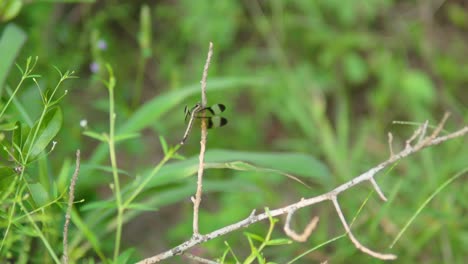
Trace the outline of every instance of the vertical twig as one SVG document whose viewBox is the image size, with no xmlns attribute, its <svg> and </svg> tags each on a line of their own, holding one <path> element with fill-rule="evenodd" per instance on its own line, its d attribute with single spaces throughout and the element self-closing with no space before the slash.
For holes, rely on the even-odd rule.
<svg viewBox="0 0 468 264">
<path fill-rule="evenodd" d="M 76 183 L 78 177 L 80 166 L 80 150 L 76 150 L 76 165 L 75 170 L 72 177 L 69 188 L 69 196 L 65 218 L 65 221 L 63 233 L 63 263 L 66 264 L 68 263 L 68 230 L 71 216 L 71 212 L 74 200 L 74 196 Z"/>
<path fill-rule="evenodd" d="M 199 163 L 197 183 L 197 187 L 195 199 L 191 198 L 194 204 L 194 208 L 193 229 L 193 235 L 195 236 L 199 235 L 199 227 L 198 223 L 199 207 L 201 202 L 202 190 L 202 183 L 204 167 L 204 159 L 206 147 L 207 131 L 207 126 L 206 122 L 204 118 L 202 118 L 201 131 L 200 151 L 199 158 Z M 210 42 L 209 49 L 206 62 L 204 67 L 203 74 L 201 82 L 201 91 L 202 103 L 201 101 L 202 108 L 206 107 L 207 103 L 206 88 L 207 82 L 207 78 L 209 66 L 213 52 L 213 44 L 214 43 Z M 201 114 L 204 115 L 204 113 Z"/>
</svg>

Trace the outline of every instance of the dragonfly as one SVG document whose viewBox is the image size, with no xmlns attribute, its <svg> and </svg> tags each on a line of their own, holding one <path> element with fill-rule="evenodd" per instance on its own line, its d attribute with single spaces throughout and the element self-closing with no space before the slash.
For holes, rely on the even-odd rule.
<svg viewBox="0 0 468 264">
<path fill-rule="evenodd" d="M 186 123 L 188 119 L 188 124 L 182 140 L 181 140 L 180 144 L 183 145 L 188 137 L 195 121 L 199 119 L 205 119 L 208 129 L 213 128 L 221 127 L 227 124 L 228 120 L 224 117 L 220 117 L 219 114 L 223 112 L 226 108 L 226 106 L 222 104 L 215 104 L 210 107 L 204 107 L 199 103 L 198 103 L 190 109 L 186 105 L 184 110 L 185 118 Z M 203 117 L 202 113 L 206 114 Z"/>
</svg>

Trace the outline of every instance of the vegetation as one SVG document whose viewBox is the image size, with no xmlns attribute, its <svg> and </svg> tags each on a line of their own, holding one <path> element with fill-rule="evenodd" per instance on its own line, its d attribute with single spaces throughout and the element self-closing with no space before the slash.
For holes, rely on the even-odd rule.
<svg viewBox="0 0 468 264">
<path fill-rule="evenodd" d="M 226 126 L 209 131 L 199 221 L 201 235 L 247 218 L 254 209 L 265 212 L 325 193 L 389 158 L 387 132 L 393 133 L 393 150 L 399 151 L 418 126 L 428 120 L 432 131 L 447 110 L 452 114 L 441 134 L 443 136 L 468 124 L 468 66 L 467 53 L 468 7 L 460 0 L 442 1 L 438 6 L 428 1 L 362 0 L 270 1 L 120 1 L 66 0 L 38 1 L 0 0 L 0 262 L 29 263 L 63 263 L 63 233 L 71 179 L 75 169 L 75 151 L 80 148 L 81 159 L 68 232 L 68 262 L 73 263 L 132 263 L 172 248 L 192 237 L 193 197 L 196 191 L 200 133 L 196 126 L 183 146 L 178 145 L 185 131 L 183 106 L 192 106 L 200 101 L 200 83 L 209 43 L 214 45 L 207 83 L 208 106 L 220 102 L 228 107 L 222 114 L 230 121 Z M 339 195 L 340 205 L 357 238 L 372 249 L 397 255 L 399 263 L 464 263 L 468 244 L 467 195 L 466 181 L 468 153 L 466 135 L 418 153 L 401 161 L 375 178 L 388 200 L 384 203 L 368 184 L 362 184 Z M 321 219 L 306 243 L 294 242 L 283 233 L 284 218 L 270 216 L 264 221 L 210 241 L 190 250 L 192 255 L 225 263 L 378 263 L 383 262 L 358 250 L 349 240 L 331 203 L 322 203 L 296 212 L 291 222 L 295 230 L 302 230 L 315 215 Z M 187 256 L 175 256 L 171 261 L 188 263 Z"/>
</svg>

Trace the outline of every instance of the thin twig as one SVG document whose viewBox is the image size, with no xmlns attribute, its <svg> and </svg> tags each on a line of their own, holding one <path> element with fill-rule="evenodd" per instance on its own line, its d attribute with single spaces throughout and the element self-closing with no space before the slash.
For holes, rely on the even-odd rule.
<svg viewBox="0 0 468 264">
<path fill-rule="evenodd" d="M 394 153 L 393 150 L 393 145 L 392 147 L 393 141 L 393 136 L 391 132 L 388 132 L 388 142 L 390 155 L 390 159 L 393 158 Z"/>
<path fill-rule="evenodd" d="M 251 225 L 257 222 L 284 214 L 288 214 L 289 212 L 328 200 L 333 200 L 341 193 L 355 186 L 364 181 L 368 181 L 385 168 L 397 162 L 402 159 L 415 153 L 425 148 L 439 144 L 451 139 L 459 137 L 468 134 L 468 125 L 461 129 L 447 135 L 433 138 L 428 136 L 429 140 L 424 140 L 413 147 L 407 143 L 404 149 L 387 160 L 381 163 L 362 174 L 328 192 L 321 195 L 306 199 L 302 199 L 298 202 L 289 205 L 284 207 L 269 211 L 268 213 L 252 214 L 245 219 L 233 224 L 224 227 L 202 236 L 195 236 L 179 245 L 171 249 L 138 262 L 139 264 L 143 264 L 155 263 L 173 256 L 182 254 L 187 250 L 197 245 L 234 231 Z M 415 135 L 422 132 L 420 127 Z M 355 240 L 351 233 L 350 238 Z"/>
<path fill-rule="evenodd" d="M 202 194 L 202 186 L 204 167 L 204 159 L 206 147 L 207 133 L 207 127 L 206 120 L 202 117 L 201 132 L 200 151 L 199 158 L 199 162 L 197 182 L 197 186 L 196 195 L 194 200 L 192 199 L 194 204 L 193 217 L 193 236 L 199 236 L 199 226 L 198 222 L 199 214 L 199 207 L 201 202 Z M 201 101 L 202 108 L 206 107 L 207 103 L 206 89 L 208 72 L 209 66 L 213 52 L 213 44 L 214 43 L 210 42 L 208 54 L 204 69 L 202 78 L 201 83 L 201 91 L 202 103 Z M 204 113 L 201 114 L 204 115 Z"/>
<path fill-rule="evenodd" d="M 424 138 L 426 135 L 427 130 L 429 122 L 430 121 L 426 120 L 423 125 L 422 128 L 422 133 L 420 135 L 418 142 L 421 142 Z"/>
<path fill-rule="evenodd" d="M 450 115 L 450 113 L 448 112 L 446 112 L 443 117 L 442 120 L 432 134 L 425 140 L 427 141 L 431 141 L 439 135 L 443 128 Z M 427 125 L 426 126 L 427 128 Z"/>
<path fill-rule="evenodd" d="M 63 233 L 63 254 L 62 259 L 64 264 L 68 264 L 68 232 L 71 215 L 72 205 L 73 207 L 75 188 L 80 168 L 80 150 L 76 150 L 76 165 L 75 170 L 72 177 L 69 188 L 69 196 L 65 218 L 65 221 Z"/>
<path fill-rule="evenodd" d="M 214 261 L 202 258 L 189 253 L 185 253 L 182 255 L 186 256 L 186 257 L 196 261 L 200 263 L 213 264 L 219 264 L 219 262 Z"/>
<path fill-rule="evenodd" d="M 370 180 L 374 188 L 378 194 L 380 198 L 384 201 L 387 201 L 387 199 L 381 190 L 374 178 L 373 176 L 371 179 L 370 177 Z"/>
<path fill-rule="evenodd" d="M 384 260 L 392 260 L 397 258 L 397 256 L 392 254 L 384 254 L 373 251 L 366 247 L 361 244 L 354 236 L 351 231 L 341 210 L 336 196 L 335 196 L 331 199 L 334 205 L 338 215 L 347 233 L 347 234 L 357 249 L 361 250 L 365 253 L 377 258 Z"/>
<path fill-rule="evenodd" d="M 409 149 L 411 148 L 411 143 L 418 135 L 422 133 L 422 131 L 423 125 L 420 126 L 416 129 L 411 137 L 407 140 L 406 141 L 406 147 L 404 148 Z"/>
<path fill-rule="evenodd" d="M 286 221 L 284 226 L 284 230 L 287 235 L 294 240 L 300 242 L 305 242 L 310 236 L 315 229 L 319 221 L 319 219 L 317 216 L 313 217 L 304 230 L 301 234 L 297 234 L 290 226 L 290 221 L 291 223 L 292 216 L 296 210 L 292 210 L 294 211 L 290 211 L 287 215 Z"/>
</svg>

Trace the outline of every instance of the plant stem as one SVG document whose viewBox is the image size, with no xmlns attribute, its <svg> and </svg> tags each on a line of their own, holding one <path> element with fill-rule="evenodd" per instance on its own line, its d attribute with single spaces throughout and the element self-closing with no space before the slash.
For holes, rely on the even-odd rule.
<svg viewBox="0 0 468 264">
<path fill-rule="evenodd" d="M 112 172 L 114 183 L 113 190 L 116 198 L 117 212 L 117 222 L 116 233 L 113 258 L 115 263 L 119 255 L 120 247 L 120 243 L 122 232 L 122 228 L 124 208 L 122 205 L 120 186 L 117 163 L 115 147 L 115 118 L 116 120 L 115 107 L 114 95 L 115 79 L 112 70 L 110 66 L 108 66 L 109 75 L 109 82 L 107 83 L 107 87 L 109 91 L 109 134 L 108 141 L 110 157 Z"/>
</svg>

